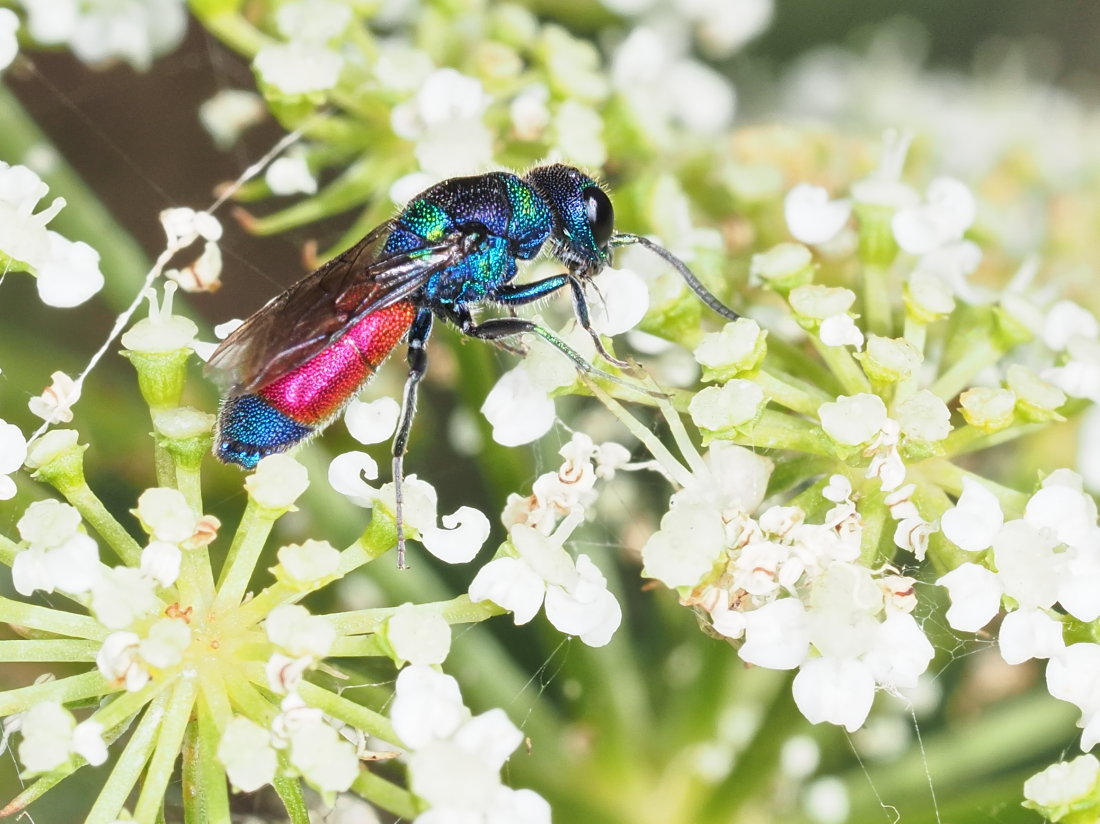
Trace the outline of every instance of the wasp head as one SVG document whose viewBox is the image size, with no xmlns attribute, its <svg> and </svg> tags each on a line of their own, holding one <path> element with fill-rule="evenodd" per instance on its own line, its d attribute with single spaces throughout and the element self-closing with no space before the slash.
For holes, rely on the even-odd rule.
<svg viewBox="0 0 1100 824">
<path fill-rule="evenodd" d="M 614 228 L 614 211 L 609 198 L 597 182 L 576 168 L 562 164 L 553 164 L 535 168 L 528 173 L 525 179 L 550 207 L 553 216 L 554 226 L 552 238 L 554 253 L 573 273 L 583 276 L 595 275 L 610 263 L 610 242 Z"/>
</svg>

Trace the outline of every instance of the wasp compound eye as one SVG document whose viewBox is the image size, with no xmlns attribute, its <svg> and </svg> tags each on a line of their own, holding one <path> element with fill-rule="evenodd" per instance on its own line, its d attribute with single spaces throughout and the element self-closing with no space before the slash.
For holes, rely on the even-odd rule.
<svg viewBox="0 0 1100 824">
<path fill-rule="evenodd" d="M 614 211 L 610 200 L 603 190 L 596 186 L 591 186 L 583 190 L 582 195 L 586 210 L 587 218 L 595 244 L 601 248 L 606 247 L 611 237 L 614 227 Z"/>
</svg>

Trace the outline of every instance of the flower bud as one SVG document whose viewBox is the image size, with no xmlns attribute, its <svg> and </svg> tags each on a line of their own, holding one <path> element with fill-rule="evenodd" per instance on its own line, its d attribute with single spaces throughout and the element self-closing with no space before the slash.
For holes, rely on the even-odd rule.
<svg viewBox="0 0 1100 824">
<path fill-rule="evenodd" d="M 835 402 L 828 402 L 821 405 L 818 412 L 822 427 L 826 433 L 836 443 L 848 446 L 857 446 L 871 441 L 887 421 L 887 414 L 884 402 L 876 395 L 862 393 L 851 396 L 839 396 Z"/>
<path fill-rule="evenodd" d="M 1025 798 L 1021 805 L 1037 811 L 1047 820 L 1057 822 L 1076 822 L 1095 821 L 1100 814 L 1100 803 L 1097 799 L 1100 788 L 1100 763 L 1092 754 L 1086 754 L 1067 762 L 1056 763 L 1025 781 L 1023 791 Z"/>
<path fill-rule="evenodd" d="M 792 243 L 781 243 L 767 251 L 753 255 L 750 266 L 750 278 L 755 281 L 762 282 L 781 294 L 810 283 L 813 279 L 815 267 L 810 249 L 800 244 Z"/>
<path fill-rule="evenodd" d="M 816 285 L 804 285 L 791 290 L 788 299 L 795 315 L 795 320 L 806 329 L 816 329 L 824 319 L 848 312 L 856 299 L 855 292 L 845 288 Z"/>
<path fill-rule="evenodd" d="M 751 425 L 758 419 L 766 402 L 763 391 L 755 382 L 735 378 L 722 386 L 711 386 L 700 391 L 692 400 L 689 406 L 689 412 L 696 425 L 711 436 L 730 433 Z"/>
<path fill-rule="evenodd" d="M 910 441 L 933 443 L 944 440 L 953 428 L 950 422 L 950 411 L 943 400 L 928 390 L 919 390 L 899 404 L 896 411 L 901 433 Z"/>
<path fill-rule="evenodd" d="M 304 466 L 288 455 L 279 453 L 262 458 L 255 471 L 246 478 L 244 486 L 250 497 L 257 505 L 278 515 L 293 508 L 294 501 L 305 491 L 309 484 L 308 474 Z"/>
<path fill-rule="evenodd" d="M 923 359 L 921 353 L 905 339 L 893 339 L 871 334 L 867 339 L 866 350 L 854 356 L 862 363 L 865 372 L 872 381 L 880 383 L 895 383 L 908 379 L 919 366 Z"/>
<path fill-rule="evenodd" d="M 153 413 L 154 432 L 158 445 L 165 449 L 180 466 L 193 471 L 197 470 L 210 451 L 213 437 L 212 432 L 216 418 L 191 407 L 176 407 Z"/>
<path fill-rule="evenodd" d="M 1017 399 L 1015 393 L 1008 389 L 976 387 L 963 392 L 960 396 L 960 406 L 962 414 L 968 423 L 990 433 L 1004 429 L 1012 423 Z"/>
<path fill-rule="evenodd" d="M 951 289 L 938 274 L 917 268 L 910 276 L 904 288 L 904 301 L 908 314 L 919 322 L 927 324 L 947 315 L 954 311 L 955 301 Z"/>
<path fill-rule="evenodd" d="M 1014 364 L 1007 369 L 1006 382 L 1008 389 L 1015 393 L 1017 400 L 1017 408 L 1022 419 L 1035 422 L 1064 420 L 1057 411 L 1066 401 L 1066 395 L 1062 390 L 1041 378 L 1032 370 L 1020 364 Z"/>
<path fill-rule="evenodd" d="M 742 318 L 726 324 L 720 332 L 707 334 L 694 351 L 695 358 L 703 367 L 703 381 L 722 382 L 756 369 L 763 360 L 766 353 L 766 335 L 755 321 L 747 318 Z"/>
<path fill-rule="evenodd" d="M 25 466 L 33 472 L 32 477 L 45 481 L 63 493 L 85 485 L 83 470 L 83 453 L 89 447 L 77 444 L 78 434 L 75 430 L 61 429 L 49 431 L 29 443 Z"/>
<path fill-rule="evenodd" d="M 290 544 L 279 549 L 277 555 L 280 564 L 273 569 L 274 576 L 282 582 L 300 590 L 310 590 L 318 588 L 335 577 L 340 559 L 340 553 L 329 542 L 310 539 L 301 544 Z"/>
</svg>

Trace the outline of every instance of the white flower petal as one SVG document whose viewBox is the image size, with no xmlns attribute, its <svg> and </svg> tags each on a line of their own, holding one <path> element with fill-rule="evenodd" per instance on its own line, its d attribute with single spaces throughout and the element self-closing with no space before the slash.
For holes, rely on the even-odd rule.
<svg viewBox="0 0 1100 824">
<path fill-rule="evenodd" d="M 462 506 L 453 514 L 443 516 L 442 521 L 444 528 L 428 527 L 420 529 L 421 542 L 430 553 L 448 563 L 464 563 L 473 559 L 481 548 L 488 537 L 490 530 L 489 519 L 480 511 L 471 507 Z"/>
<path fill-rule="evenodd" d="M 962 492 L 955 507 L 945 513 L 941 519 L 941 528 L 945 536 L 962 549 L 969 551 L 980 551 L 990 546 L 1004 522 L 1004 517 L 996 496 L 980 483 L 968 477 L 964 477 Z"/>
<path fill-rule="evenodd" d="M 356 505 L 368 508 L 372 506 L 379 494 L 379 490 L 369 485 L 365 479 L 375 480 L 378 476 L 378 465 L 369 454 L 359 451 L 350 451 L 336 456 L 329 465 L 328 480 L 330 485 Z"/>
<path fill-rule="evenodd" d="M 795 677 L 792 687 L 795 702 L 802 714 L 813 724 L 826 722 L 842 726 L 850 732 L 854 732 L 862 726 L 866 719 L 874 698 L 875 682 L 869 669 L 859 661 L 828 658 L 817 658 L 804 663 Z"/>
<path fill-rule="evenodd" d="M 1039 610 L 1031 609 L 1019 609 L 1007 614 L 1001 624 L 998 640 L 1001 657 L 1010 665 L 1020 664 L 1033 658 L 1048 658 L 1056 655 L 1065 649 L 1061 623 Z"/>
<path fill-rule="evenodd" d="M 999 611 L 1003 589 L 996 574 L 982 566 L 971 563 L 965 563 L 938 579 L 936 583 L 948 589 L 952 604 L 946 614 L 950 626 L 961 631 L 976 632 L 987 624 Z"/>
<path fill-rule="evenodd" d="M 809 650 L 809 631 L 805 606 L 796 598 L 783 598 L 746 613 L 745 641 L 738 651 L 738 655 L 748 663 L 773 669 L 793 669 L 804 662 Z"/>
<path fill-rule="evenodd" d="M 493 439 L 504 446 L 517 446 L 537 440 L 549 431 L 555 421 L 555 407 L 545 388 L 536 381 L 530 370 L 521 365 L 504 374 L 489 392 L 480 410 L 493 427 Z"/>
<path fill-rule="evenodd" d="M 391 397 L 383 397 L 368 403 L 353 398 L 344 414 L 344 420 L 350 434 L 359 442 L 365 444 L 379 443 L 388 440 L 394 432 L 400 413 L 400 404 Z"/>
<path fill-rule="evenodd" d="M 785 218 L 791 235 L 801 242 L 811 244 L 823 244 L 835 237 L 843 229 L 851 214 L 852 204 L 850 200 L 830 200 L 826 189 L 803 183 L 792 188 L 785 198 L 784 205 Z"/>
<path fill-rule="evenodd" d="M 649 309 L 649 290 L 644 280 L 632 270 L 607 267 L 600 274 L 598 280 L 591 281 L 590 316 L 591 325 L 600 334 L 610 336 L 618 335 L 637 327 Z"/>
<path fill-rule="evenodd" d="M 446 658 L 451 646 L 451 632 L 450 625 L 440 614 L 419 608 L 411 603 L 406 603 L 399 607 L 388 621 L 386 635 L 398 658 L 415 665 L 441 664 Z"/>
<path fill-rule="evenodd" d="M 545 581 L 527 564 L 518 559 L 505 557 L 491 561 L 479 570 L 469 588 L 469 596 L 474 603 L 489 600 L 511 612 L 516 625 L 528 623 L 537 613 L 542 604 L 546 589 Z"/>
</svg>

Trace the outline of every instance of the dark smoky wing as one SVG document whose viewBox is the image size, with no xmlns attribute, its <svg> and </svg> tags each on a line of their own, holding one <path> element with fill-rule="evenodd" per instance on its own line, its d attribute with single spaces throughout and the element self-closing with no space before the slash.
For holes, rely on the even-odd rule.
<svg viewBox="0 0 1100 824">
<path fill-rule="evenodd" d="M 455 235 L 439 244 L 382 258 L 380 254 L 394 223 L 390 221 L 375 229 L 354 246 L 293 285 L 258 311 L 221 343 L 208 362 L 207 372 L 224 377 L 222 381 L 233 394 L 257 391 L 307 361 L 337 339 L 366 314 L 386 307 L 411 295 L 435 273 L 457 261 L 461 254 L 461 236 Z"/>
</svg>

